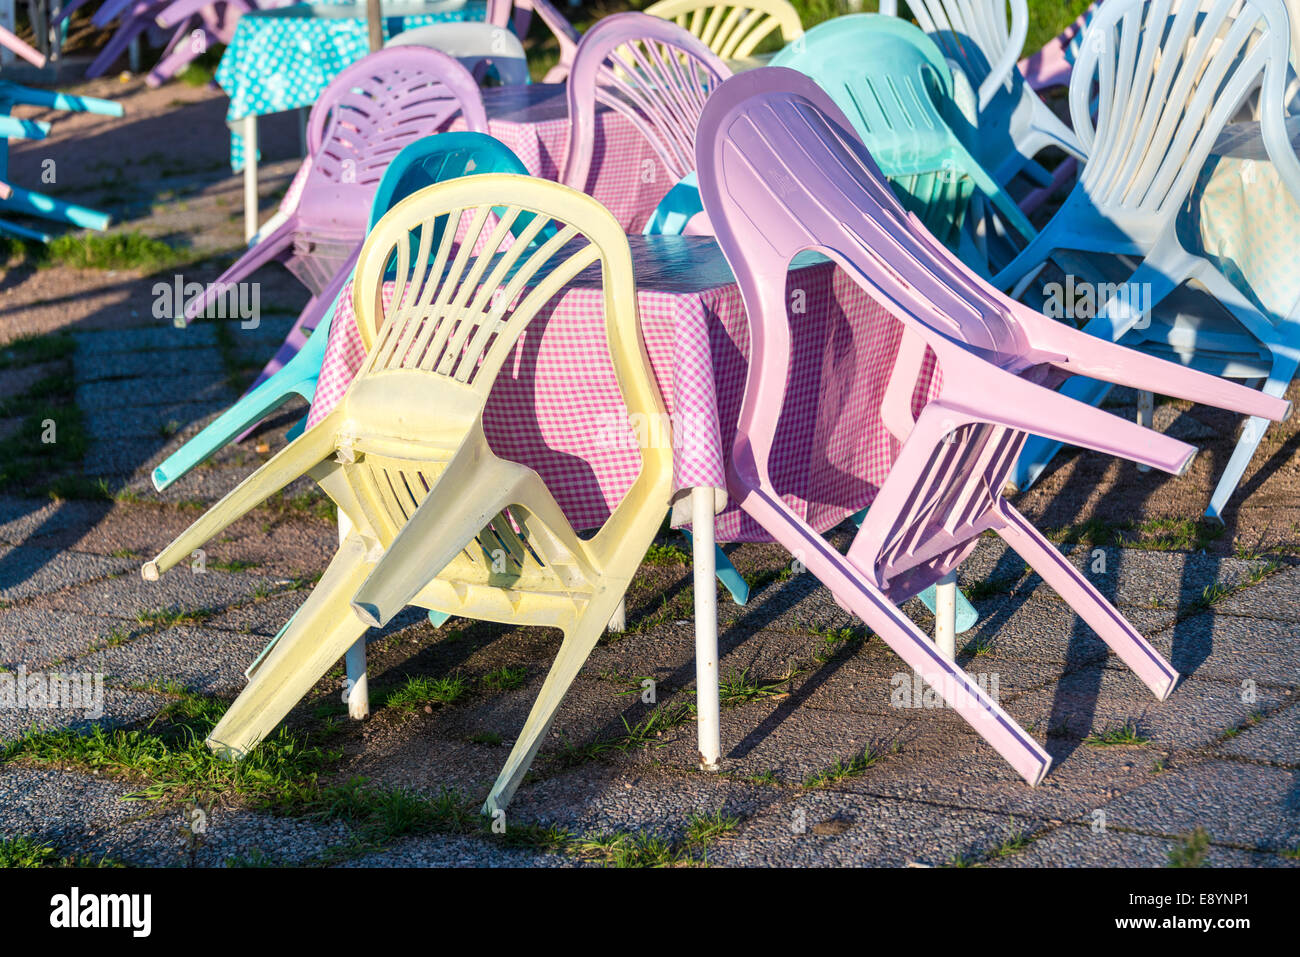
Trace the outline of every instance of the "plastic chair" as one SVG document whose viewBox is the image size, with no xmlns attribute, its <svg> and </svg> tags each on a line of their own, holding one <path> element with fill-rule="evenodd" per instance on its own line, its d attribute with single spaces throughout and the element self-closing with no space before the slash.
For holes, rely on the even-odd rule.
<svg viewBox="0 0 1300 957">
<path fill-rule="evenodd" d="M 572 189 L 587 189 L 594 146 L 596 103 L 624 114 L 656 151 L 674 184 L 694 169 L 695 128 L 706 98 L 731 72 L 704 43 L 676 24 L 640 13 L 620 13 L 602 19 L 586 33 L 578 47 L 567 89 L 570 127 L 562 181 Z"/>
<path fill-rule="evenodd" d="M 1082 41 L 1083 33 L 1096 11 L 1098 2 L 1094 2 L 1072 23 L 1060 34 L 1051 40 L 1038 52 L 1021 60 L 1018 66 L 1028 85 L 1037 92 L 1059 86 L 1068 86 L 1073 65 Z"/>
<path fill-rule="evenodd" d="M 1114 298 L 1102 304 L 1083 328 L 1088 334 L 1179 357 L 1179 361 L 1234 378 L 1264 378 L 1264 393 L 1281 397 L 1295 373 L 1300 340 L 1298 317 L 1269 316 L 1230 282 L 1213 262 L 1188 250 L 1178 236 L 1177 220 L 1220 132 L 1250 94 L 1260 90 L 1261 133 L 1269 155 L 1292 194 L 1300 200 L 1300 166 L 1286 134 L 1282 103 L 1287 73 L 1289 25 L 1282 0 L 1244 0 L 1234 16 L 1230 0 L 1205 5 L 1185 4 L 1171 15 L 1171 0 L 1106 0 L 1089 27 L 1070 84 L 1073 122 L 1092 157 L 1063 206 L 1034 241 L 994 281 L 1019 295 L 1039 268 L 1062 250 L 1141 257 L 1141 264 Z M 1149 312 L 1184 282 L 1196 282 L 1220 302 L 1236 321 L 1226 329 L 1209 318 L 1181 315 L 1169 322 Z M 1219 519 L 1266 428 L 1263 417 L 1249 420 L 1205 513 Z M 1037 437 L 1026 444 L 1012 480 L 1021 489 L 1032 485 L 1061 444 Z M 1095 405 L 1110 391 L 1106 383 L 1073 378 L 1063 389 L 1068 395 Z M 1186 103 L 1180 114 L 1166 109 L 1166 103 Z M 1133 302 L 1148 304 L 1145 314 L 1130 308 Z"/>
<path fill-rule="evenodd" d="M 560 185 L 527 177 L 493 174 L 451 180 L 417 192 L 394 207 L 369 234 L 358 261 L 354 305 L 369 357 L 337 408 L 245 481 L 142 569 L 147 581 L 188 557 L 192 550 L 296 478 L 310 473 L 354 525 L 326 572 L 207 740 L 219 752 L 241 757 L 257 744 L 370 626 L 381 625 L 407 605 L 513 624 L 559 627 L 564 643 L 483 810 L 505 807 L 538 749 L 566 691 L 608 623 L 657 530 L 671 494 L 671 449 L 644 447 L 639 475 L 604 525 L 589 537 L 578 537 L 536 471 L 494 455 L 483 435 L 482 413 L 493 383 L 530 321 L 582 270 L 599 263 L 604 286 L 607 342 L 618 387 L 630 415 L 666 415 L 641 339 L 630 250 L 619 224 L 597 201 Z M 516 241 L 506 245 L 513 222 L 532 215 Z M 391 265 L 396 285 L 387 304 L 382 290 Z M 535 242 L 550 223 L 558 227 L 550 240 Z M 488 227 L 491 212 L 504 204 L 509 208 Z M 458 244 L 452 238 L 468 220 L 468 231 Z"/>
<path fill-rule="evenodd" d="M 563 15 L 547 0 L 487 0 L 486 21 L 501 27 L 510 27 L 520 40 L 527 37 L 532 15 L 535 12 L 557 41 L 559 48 L 559 60 L 545 75 L 542 82 L 551 83 L 563 82 L 568 76 L 579 40 L 579 34 Z"/>
<path fill-rule="evenodd" d="M 42 139 L 50 129 L 49 123 L 14 119 L 8 115 L 15 105 L 28 105 L 72 112 L 84 112 L 120 118 L 125 113 L 121 104 L 108 100 L 27 88 L 0 79 L 0 136 Z M 16 186 L 8 182 L 8 142 L 0 148 L 0 211 L 6 210 L 25 215 L 58 221 L 84 228 L 103 230 L 111 224 L 111 215 Z M 52 237 L 41 231 L 0 220 L 0 231 L 47 243 Z"/>
<path fill-rule="evenodd" d="M 406 144 L 439 131 L 459 113 L 470 131 L 487 132 L 487 122 L 479 87 L 470 73 L 455 59 L 436 50 L 415 46 L 376 51 L 341 72 L 324 91 L 311 112 L 307 128 L 307 142 L 311 165 L 297 204 L 281 224 L 253 246 L 214 283 L 186 306 L 185 317 L 188 322 L 206 313 L 217 298 L 270 262 L 281 262 L 314 294 L 277 352 L 250 387 L 254 389 L 283 366 L 303 346 L 350 276 L 350 258 L 362 242 L 375 188 L 393 156 Z"/>
<path fill-rule="evenodd" d="M 740 59 L 750 56 L 761 41 L 778 31 L 787 44 L 802 36 L 804 31 L 798 12 L 787 0 L 748 0 L 735 4 L 713 0 L 659 0 L 643 10 L 647 14 L 675 22 L 703 41 L 722 60 Z"/>
<path fill-rule="evenodd" d="M 311 403 L 314 397 L 338 297 L 302 347 L 285 365 L 194 436 L 152 471 L 154 487 L 161 491 L 297 395 Z M 526 176 L 528 171 L 508 147 L 492 137 L 479 132 L 449 132 L 430 136 L 408 144 L 392 160 L 375 190 L 367 230 L 373 229 L 378 220 L 401 199 L 424 187 L 459 176 L 489 173 L 512 173 Z M 351 278 L 356 255 L 345 268 Z M 300 435 L 301 422 L 290 438 Z"/>
<path fill-rule="evenodd" d="M 12 51 L 36 67 L 41 68 L 46 65 L 46 57 L 29 45 L 19 37 L 0 24 L 0 45 Z"/>
<path fill-rule="evenodd" d="M 1032 91 L 1016 68 L 1027 35 L 1028 13 L 1026 0 L 913 0 L 908 4 L 921 29 L 937 43 L 946 57 L 958 63 L 978 92 L 979 121 L 967 145 L 996 181 L 1005 186 L 1022 171 L 1041 188 L 1053 185 L 1053 176 L 1033 159 L 1050 145 L 1083 160 L 1085 154 L 1076 136 Z M 897 0 L 881 0 L 880 13 L 897 16 Z"/>
<path fill-rule="evenodd" d="M 962 243 L 962 225 L 973 187 L 985 195 L 1027 241 L 1037 232 L 1012 198 L 957 139 L 946 118 L 956 114 L 952 77 L 941 50 L 919 28 L 895 17 L 860 14 L 839 17 L 813 27 L 802 39 L 784 48 L 772 61 L 772 65 L 793 68 L 813 78 L 851 119 L 855 128 L 888 178 L 903 192 L 903 205 L 913 211 L 941 241 L 956 251 Z"/>
<path fill-rule="evenodd" d="M 894 605 L 955 570 L 988 530 L 1009 543 L 1162 699 L 1170 693 L 1179 675 L 1068 560 L 1001 496 L 1003 481 L 1027 432 L 1046 434 L 1177 473 L 1185 469 L 1196 450 L 1185 444 L 1065 397 L 1037 383 L 1076 371 L 1135 386 L 1149 387 L 1204 403 L 1279 419 L 1289 408 L 1283 401 L 1082 334 L 1000 294 L 972 273 L 902 208 L 842 112 L 814 82 L 798 72 L 770 67 L 739 75 L 721 86 L 704 109 L 698 136 L 700 191 L 721 246 L 737 278 L 748 316 L 752 358 L 728 472 L 728 488 L 737 504 L 804 562 L 843 607 L 860 617 L 1031 784 L 1039 782 L 1051 763 L 1049 755 L 954 662 L 937 649 Z M 898 442 L 898 452 L 847 555 L 842 555 L 787 506 L 770 478 L 776 423 L 784 401 L 792 342 L 785 295 L 789 261 L 806 248 L 828 256 L 897 320 L 902 336 L 876 424 Z M 936 359 L 937 396 L 919 406 L 914 392 L 928 352 Z"/>
<path fill-rule="evenodd" d="M 438 50 L 456 58 L 471 72 L 481 85 L 494 78 L 497 85 L 523 85 L 531 82 L 525 52 L 519 39 L 509 29 L 488 23 L 468 22 L 430 24 L 403 32 L 388 40 L 384 47 L 416 45 Z"/>
</svg>

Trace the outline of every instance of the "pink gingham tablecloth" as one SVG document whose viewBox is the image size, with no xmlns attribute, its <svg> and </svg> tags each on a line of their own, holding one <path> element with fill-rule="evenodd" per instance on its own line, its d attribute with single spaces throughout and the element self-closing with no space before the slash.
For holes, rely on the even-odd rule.
<svg viewBox="0 0 1300 957">
<path fill-rule="evenodd" d="M 585 191 L 607 207 L 626 232 L 640 232 L 663 196 L 675 184 L 651 144 L 624 115 L 598 106 L 591 169 Z M 483 92 L 490 134 L 510 147 L 531 175 L 554 181 L 560 180 L 566 155 L 569 120 L 564 84 L 532 84 L 521 86 L 487 88 Z M 309 156 L 300 166 L 279 208 L 291 212 L 296 206 L 312 163 Z M 463 120 L 458 116 L 448 129 L 464 130 Z"/>
<path fill-rule="evenodd" d="M 814 527 L 824 531 L 872 502 L 892 463 L 898 447 L 881 422 L 879 411 L 898 346 L 900 325 L 831 262 L 823 260 L 793 267 L 788 288 L 803 310 L 794 315 L 791 378 L 777 429 L 773 481 L 789 505 Z M 576 529 L 600 527 L 635 479 L 640 460 L 608 356 L 598 282 L 586 272 L 536 316 L 494 384 L 484 415 L 486 436 L 497 455 L 528 465 L 541 475 Z M 705 237 L 632 237 L 641 325 L 652 368 L 670 414 L 674 435 L 674 489 L 726 488 L 725 465 L 731 451 L 748 365 L 748 325 L 738 290 L 715 242 Z M 308 426 L 317 424 L 337 404 L 365 359 L 347 288 L 333 322 Z M 719 541 L 763 541 L 771 539 L 731 502 L 716 520 Z M 939 376 L 930 357 L 913 393 L 916 411 L 937 392 Z M 640 422 L 638 431 L 652 435 L 653 424 Z"/>
</svg>

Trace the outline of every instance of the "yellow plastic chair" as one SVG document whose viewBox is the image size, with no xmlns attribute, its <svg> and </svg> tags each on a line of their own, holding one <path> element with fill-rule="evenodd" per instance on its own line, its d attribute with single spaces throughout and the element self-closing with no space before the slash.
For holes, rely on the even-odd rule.
<svg viewBox="0 0 1300 957">
<path fill-rule="evenodd" d="M 598 262 L 602 272 L 607 345 L 629 415 L 667 416 L 640 335 L 632 262 L 626 235 L 598 201 L 559 184 L 511 174 L 485 174 L 427 187 L 397 204 L 372 230 L 358 258 L 354 296 L 355 317 L 369 357 L 335 410 L 261 467 L 143 568 L 145 580 L 154 580 L 231 523 L 301 475 L 311 474 L 353 526 L 319 583 L 266 655 L 252 668 L 248 685 L 209 735 L 208 747 L 238 758 L 255 746 L 369 627 L 385 624 L 406 605 L 508 624 L 554 626 L 565 632 L 561 649 L 484 808 L 486 814 L 507 804 L 543 739 L 565 693 L 609 622 L 670 504 L 671 448 L 642 447 L 640 475 L 601 529 L 580 539 L 536 471 L 493 454 L 483 434 L 482 413 L 495 378 L 531 319 L 582 270 Z M 454 242 L 458 224 L 468 223 L 463 241 Z M 395 284 L 387 306 L 383 294 L 386 280 Z"/>
<path fill-rule="evenodd" d="M 660 0 L 643 10 L 647 14 L 676 22 L 701 40 L 722 60 L 742 59 L 750 56 L 761 41 L 778 29 L 785 44 L 803 35 L 803 29 L 798 12 L 787 0 L 742 0 L 738 3 L 719 2 L 715 0 Z"/>
</svg>

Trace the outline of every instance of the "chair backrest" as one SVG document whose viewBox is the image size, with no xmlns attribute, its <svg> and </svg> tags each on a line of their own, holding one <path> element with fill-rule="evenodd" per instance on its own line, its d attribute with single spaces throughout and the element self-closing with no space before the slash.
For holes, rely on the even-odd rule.
<svg viewBox="0 0 1300 957">
<path fill-rule="evenodd" d="M 898 18 L 867 14 L 840 16 L 813 27 L 803 38 L 785 48 L 773 58 L 770 65 L 793 68 L 817 81 L 850 120 L 887 177 L 934 170 L 953 137 L 936 104 L 953 99 L 952 73 L 938 48 L 919 28 Z"/>
<path fill-rule="evenodd" d="M 1026 0 L 908 0 L 908 6 L 921 29 L 937 43 L 946 57 L 958 63 L 977 90 L 980 108 L 984 108 L 1012 76 L 1022 52 L 1028 31 L 1029 16 Z M 884 15 L 897 16 L 898 0 L 881 0 L 879 10 Z"/>
<path fill-rule="evenodd" d="M 379 219 L 399 202 L 420 189 L 461 176 L 494 173 L 529 175 L 521 160 L 503 143 L 488 134 L 468 131 L 457 131 L 432 135 L 408 144 L 393 158 L 377 187 L 371 209 L 368 230 L 373 229 Z"/>
<path fill-rule="evenodd" d="M 915 388 L 928 347 L 936 356 L 941 380 L 970 383 L 987 370 L 1022 363 L 1026 340 L 1012 304 L 978 279 L 904 211 L 844 115 L 825 92 L 802 73 L 774 67 L 741 74 L 719 88 L 700 121 L 697 173 L 702 199 L 720 245 L 738 280 L 749 321 L 751 362 L 731 464 L 745 485 L 772 490 L 769 466 L 776 423 L 784 402 L 791 346 L 786 283 L 789 260 L 810 248 L 831 257 L 902 325 L 901 343 L 881 408 L 882 423 L 862 423 L 863 430 L 885 426 L 900 441 L 908 434 Z M 1013 465 L 1025 435 L 994 426 L 976 425 L 957 429 L 942 457 L 924 472 L 925 494 L 908 497 L 908 509 L 867 516 L 878 527 L 880 552 L 917 543 L 921 532 L 942 524 L 955 561 L 980 529 L 969 522 L 984 513 Z M 917 588 L 933 583 L 945 569 L 939 562 Z M 860 356 L 858 364 L 872 363 L 874 357 Z"/>
<path fill-rule="evenodd" d="M 730 75 L 729 68 L 698 39 L 676 24 L 640 13 L 624 13 L 604 18 L 587 31 L 579 43 L 568 85 L 570 128 L 563 182 L 574 189 L 586 190 L 594 146 L 595 110 L 597 102 L 625 115 L 655 149 L 674 183 L 694 169 L 695 133 L 699 116 L 711 91 Z"/>
<path fill-rule="evenodd" d="M 722 59 L 742 58 L 751 55 L 759 43 L 775 31 L 779 31 L 783 40 L 788 43 L 804 34 L 798 11 L 786 0 L 744 0 L 738 4 L 715 0 L 659 0 L 644 9 L 646 14 L 675 22 L 700 39 Z"/>
<path fill-rule="evenodd" d="M 485 174 L 452 180 L 419 190 L 397 204 L 372 229 L 358 258 L 354 296 L 356 322 L 368 355 L 353 388 L 374 374 L 418 373 L 426 383 L 438 382 L 443 397 L 434 418 L 471 425 L 480 418 L 492 383 L 529 323 L 582 271 L 596 265 L 600 268 L 607 345 L 618 385 L 629 415 L 662 416 L 665 409 L 641 337 L 630 251 L 626 235 L 611 214 L 594 199 L 550 181 L 508 174 Z M 618 532 L 629 511 L 645 508 L 652 488 L 653 507 L 661 515 L 671 475 L 671 450 L 666 447 L 642 447 L 640 474 L 593 543 Z M 533 217 L 515 238 L 510 230 L 525 216 Z"/>
<path fill-rule="evenodd" d="M 819 24 L 775 56 L 770 65 L 793 68 L 816 80 L 848 117 L 907 208 L 916 213 L 947 246 L 956 246 L 974 184 L 952 154 L 961 147 L 945 117 L 959 114 L 950 67 L 935 43 L 914 25 L 899 18 L 869 14 L 846 15 Z"/>
<path fill-rule="evenodd" d="M 378 50 L 342 71 L 325 89 L 310 115 L 307 136 L 312 165 L 298 207 L 299 215 L 356 229 L 364 227 L 373 194 L 390 161 L 406 144 L 439 131 L 460 113 L 468 130 L 487 132 L 487 121 L 480 91 L 472 75 L 454 57 L 422 46 Z"/>
<path fill-rule="evenodd" d="M 528 83 L 530 78 L 525 52 L 519 38 L 506 27 L 480 22 L 449 22 L 432 24 L 401 32 L 385 43 L 385 48 L 404 46 L 423 46 L 446 53 L 460 61 L 481 84 L 493 73 L 501 85 L 519 85 Z"/>
<path fill-rule="evenodd" d="M 1211 0 L 1181 4 L 1176 0 L 1105 0 L 1088 26 L 1070 81 L 1070 106 L 1074 127 L 1089 157 L 1076 188 L 1106 217 L 1121 223 L 1126 218 L 1171 221 L 1191 190 L 1217 137 L 1248 96 L 1258 89 L 1262 136 L 1272 162 L 1295 196 L 1300 197 L 1300 166 L 1286 133 L 1283 102 L 1290 42 L 1290 25 L 1284 0 Z"/>
</svg>

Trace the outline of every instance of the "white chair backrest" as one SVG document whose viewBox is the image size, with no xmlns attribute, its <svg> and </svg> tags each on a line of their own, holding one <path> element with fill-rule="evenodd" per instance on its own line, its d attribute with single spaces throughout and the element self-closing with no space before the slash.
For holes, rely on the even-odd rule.
<svg viewBox="0 0 1300 957">
<path fill-rule="evenodd" d="M 509 29 L 482 22 L 451 22 L 433 24 L 402 32 L 388 41 L 385 46 L 419 45 L 439 50 L 459 60 L 481 82 L 489 67 L 494 68 L 503 86 L 527 83 L 529 75 L 525 52 L 519 38 Z"/>
<path fill-rule="evenodd" d="M 985 109 L 1001 87 L 1007 85 L 1021 56 L 1027 35 L 1029 18 L 1026 0 L 908 0 L 908 5 L 920 28 L 938 44 L 947 58 L 956 61 L 978 90 L 980 110 Z M 880 0 L 879 12 L 884 15 L 898 16 L 898 0 Z"/>
<path fill-rule="evenodd" d="M 1070 82 L 1070 105 L 1074 128 L 1090 158 L 1079 181 L 1096 207 L 1123 216 L 1138 213 L 1172 219 L 1190 191 L 1222 129 L 1252 93 L 1258 90 L 1262 138 L 1272 160 L 1293 194 L 1300 198 L 1300 162 L 1289 144 L 1284 121 L 1283 100 L 1290 43 L 1290 25 L 1284 0 L 1202 0 L 1198 3 L 1181 3 L 1177 0 L 1105 0 L 1085 33 Z"/>
</svg>

